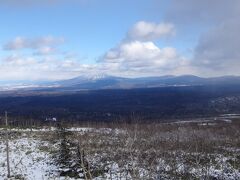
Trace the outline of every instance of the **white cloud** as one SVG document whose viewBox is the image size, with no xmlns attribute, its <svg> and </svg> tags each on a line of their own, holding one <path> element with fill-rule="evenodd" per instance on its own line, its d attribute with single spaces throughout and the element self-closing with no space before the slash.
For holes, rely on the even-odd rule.
<svg viewBox="0 0 240 180">
<path fill-rule="evenodd" d="M 33 54 L 38 55 L 46 55 L 53 54 L 57 52 L 55 48 L 46 46 L 47 47 L 42 47 L 37 49 L 37 51 Z"/>
<path fill-rule="evenodd" d="M 166 73 L 170 73 L 180 66 L 185 66 L 188 64 L 188 60 L 177 53 L 177 49 L 170 47 L 159 48 L 152 42 L 148 42 L 132 41 L 130 42 L 126 42 L 121 44 L 117 47 L 107 52 L 102 59 L 101 63 L 106 67 L 109 67 L 109 69 L 116 73 L 116 72 L 124 74 L 129 73 L 134 76 L 143 75 L 161 75 Z"/>
<path fill-rule="evenodd" d="M 59 45 L 65 42 L 65 39 L 62 37 L 45 36 L 43 37 L 33 38 L 17 37 L 11 41 L 5 44 L 3 47 L 4 50 L 13 50 L 30 49 L 35 49 L 48 48 L 50 47 Z"/>
<path fill-rule="evenodd" d="M 159 48 L 153 41 L 163 37 L 170 36 L 175 34 L 175 28 L 173 24 L 169 23 L 161 23 L 157 24 L 152 22 L 139 21 L 129 30 L 125 38 L 118 46 L 114 48 L 109 50 L 101 59 L 99 65 L 100 70 L 110 72 L 111 74 L 123 76 L 150 76 L 152 75 L 157 76 L 167 74 L 175 74 L 180 72 L 179 67 L 183 67 L 188 66 L 189 62 L 186 58 L 180 55 L 175 48 L 171 47 L 167 47 Z"/>
<path fill-rule="evenodd" d="M 132 41 L 123 43 L 106 53 L 104 57 L 98 62 L 94 64 L 84 64 L 75 57 L 68 58 L 63 56 L 57 59 L 55 55 L 39 56 L 24 55 L 14 54 L 0 60 L 0 69 L 1 79 L 16 80 L 55 80 L 66 79 L 81 75 L 101 73 L 109 74 L 119 76 L 129 76 L 133 77 L 169 74 L 178 74 L 177 69 L 182 70 L 178 67 L 183 67 L 188 65 L 188 61 L 183 57 L 178 54 L 176 49 L 169 47 L 161 48 L 157 47 L 153 42 Z"/>
<path fill-rule="evenodd" d="M 11 55 L 7 57 L 2 60 L 3 63 L 1 64 L 4 66 L 13 66 L 24 67 L 24 66 L 28 67 L 36 63 L 35 59 L 31 57 L 28 57 L 24 58 L 18 55 L 12 54 L 14 55 Z"/>
<path fill-rule="evenodd" d="M 127 76 L 131 77 L 146 76 L 157 76 L 167 74 L 179 74 L 183 73 L 186 74 L 186 70 L 189 70 L 189 61 L 178 53 L 175 48 L 169 47 L 159 48 L 152 42 L 130 41 L 132 42 L 124 42 L 115 48 L 110 50 L 102 57 L 100 61 L 94 64 L 82 64 L 75 56 L 65 57 L 62 53 L 62 57 L 53 55 L 40 56 L 24 55 L 14 54 L 0 60 L 0 69 L 1 79 L 16 80 L 53 80 L 66 79 L 81 75 L 101 73 L 119 76 Z"/>
<path fill-rule="evenodd" d="M 134 40 L 149 41 L 156 40 L 163 37 L 170 36 L 175 34 L 175 28 L 173 24 L 169 23 L 161 23 L 157 24 L 152 22 L 139 21 L 131 28 L 127 35 L 127 39 Z"/>
<path fill-rule="evenodd" d="M 88 65 L 81 64 L 78 60 L 61 59 L 55 58 L 51 56 L 44 57 L 40 56 L 26 56 L 16 55 L 12 55 L 5 58 L 1 59 L 0 64 L 0 69 L 1 79 L 16 80 L 54 80 L 70 78 L 77 76 L 81 74 L 86 74 L 90 68 Z"/>
</svg>

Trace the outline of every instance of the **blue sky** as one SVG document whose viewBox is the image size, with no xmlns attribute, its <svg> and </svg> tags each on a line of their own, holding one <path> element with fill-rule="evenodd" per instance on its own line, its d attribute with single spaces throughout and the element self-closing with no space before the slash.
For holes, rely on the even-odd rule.
<svg viewBox="0 0 240 180">
<path fill-rule="evenodd" d="M 15 0 L 0 1 L 0 20 L 1 24 L 0 33 L 0 70 L 1 80 L 26 80 L 65 79 L 80 75 L 103 73 L 119 76 L 157 76 L 169 74 L 179 75 L 184 74 L 193 74 L 203 76 L 240 75 L 234 68 L 239 63 L 237 51 L 239 47 L 238 38 L 235 34 L 240 28 L 237 18 L 239 14 L 239 1 L 235 0 L 228 2 L 224 0 L 219 1 L 215 0 L 211 1 L 184 0 L 180 3 L 176 0 L 123 0 L 119 1 L 105 0 L 100 1 L 96 0 L 24 0 L 20 2 Z M 222 46 L 217 42 L 224 39 Z M 236 31 L 232 32 L 231 27 L 235 27 Z M 233 37 L 225 35 L 233 33 Z M 232 46 L 231 50 L 224 46 Z M 223 11 L 227 14 L 223 17 Z"/>
</svg>

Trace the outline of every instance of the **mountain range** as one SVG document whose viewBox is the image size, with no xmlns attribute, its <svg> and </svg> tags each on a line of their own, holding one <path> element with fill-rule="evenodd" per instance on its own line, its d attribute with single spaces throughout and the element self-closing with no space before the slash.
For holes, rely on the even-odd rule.
<svg viewBox="0 0 240 180">
<path fill-rule="evenodd" d="M 196 86 L 219 85 L 240 85 L 240 76 L 228 76 L 205 78 L 192 75 L 188 75 L 176 76 L 170 75 L 155 77 L 146 77 L 134 78 L 118 77 L 101 74 L 99 75 L 89 75 L 81 76 L 66 80 L 62 80 L 53 82 L 41 82 L 21 83 L 17 83 L 13 85 L 2 86 L 1 89 L 6 91 L 9 90 L 30 89 L 39 90 L 46 89 L 44 90 L 66 91 L 89 90 L 112 89 L 125 89 L 144 88 L 165 87 L 169 87 L 174 86 L 172 87 L 185 86 Z"/>
<path fill-rule="evenodd" d="M 192 86 L 213 85 L 231 85 L 240 84 L 240 76 L 228 76 L 208 78 L 204 78 L 196 76 L 191 75 L 175 76 L 170 75 L 166 76 L 154 77 L 129 78 L 102 75 L 94 76 L 80 76 L 72 79 L 60 81 L 55 82 L 51 84 L 54 87 L 60 88 L 83 89 L 91 90 L 104 89 L 122 89 L 145 88 L 162 87 L 177 86 Z"/>
</svg>

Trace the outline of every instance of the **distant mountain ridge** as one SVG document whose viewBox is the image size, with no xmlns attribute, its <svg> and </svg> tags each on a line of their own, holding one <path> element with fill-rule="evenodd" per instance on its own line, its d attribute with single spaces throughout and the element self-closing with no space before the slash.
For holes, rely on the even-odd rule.
<svg viewBox="0 0 240 180">
<path fill-rule="evenodd" d="M 240 76 L 226 76 L 218 77 L 204 78 L 192 75 L 172 76 L 173 75 L 154 77 L 150 77 L 130 78 L 120 77 L 105 75 L 95 75 L 93 76 L 80 76 L 72 79 L 60 81 L 55 82 L 54 85 L 60 88 L 84 89 L 95 89 L 93 90 L 102 89 L 120 89 L 143 88 L 160 87 L 173 86 L 187 86 L 208 85 L 221 85 L 221 84 L 225 85 L 240 84 Z"/>
<path fill-rule="evenodd" d="M 103 74 L 91 74 L 89 75 L 85 75 L 76 77 L 71 79 L 63 80 L 52 82 L 42 82 L 18 83 L 0 86 L 0 91 L 4 91 L 19 90 L 21 89 L 26 90 L 34 90 L 67 91 L 89 90 L 112 89 L 124 89 L 145 88 L 163 87 L 194 86 L 198 86 L 221 85 L 240 85 L 240 76 L 228 76 L 205 78 L 192 75 L 186 75 L 176 76 L 170 75 L 155 77 L 142 77 L 134 78 L 120 77 Z"/>
</svg>

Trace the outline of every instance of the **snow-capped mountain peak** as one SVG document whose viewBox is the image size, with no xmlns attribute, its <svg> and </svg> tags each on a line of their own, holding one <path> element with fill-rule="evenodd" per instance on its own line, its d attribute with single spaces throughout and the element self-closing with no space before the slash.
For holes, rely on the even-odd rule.
<svg viewBox="0 0 240 180">
<path fill-rule="evenodd" d="M 88 75 L 85 76 L 85 74 L 83 77 L 88 80 L 94 81 L 104 79 L 110 77 L 112 77 L 106 74 L 90 74 Z"/>
</svg>

